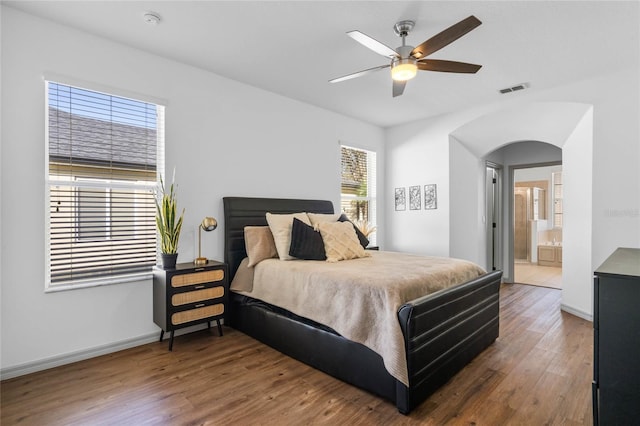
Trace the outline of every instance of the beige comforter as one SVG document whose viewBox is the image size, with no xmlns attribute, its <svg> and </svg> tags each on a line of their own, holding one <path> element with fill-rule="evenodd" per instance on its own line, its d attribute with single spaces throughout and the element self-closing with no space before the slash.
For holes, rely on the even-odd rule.
<svg viewBox="0 0 640 426">
<path fill-rule="evenodd" d="M 485 273 L 483 269 L 474 263 L 457 259 L 410 255 L 392 252 L 381 252 L 371 251 L 372 257 L 342 261 L 335 263 L 303 260 L 283 261 L 276 259 L 264 260 L 253 268 L 247 268 L 245 258 L 231 285 L 232 290 L 283 308 L 294 313 L 330 327 L 344 337 L 367 346 L 382 357 L 386 368 L 393 377 L 408 386 L 408 377 L 404 341 L 397 315 L 398 309 L 405 303 L 420 297 L 473 279 Z"/>
</svg>

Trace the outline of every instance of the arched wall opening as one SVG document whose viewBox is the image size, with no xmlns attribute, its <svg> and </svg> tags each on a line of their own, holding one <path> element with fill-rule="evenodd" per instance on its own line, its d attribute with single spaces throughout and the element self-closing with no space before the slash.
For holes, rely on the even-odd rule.
<svg viewBox="0 0 640 426">
<path fill-rule="evenodd" d="M 556 146 L 562 150 L 564 198 L 564 210 L 566 225 L 563 229 L 563 276 L 562 309 L 590 320 L 592 313 L 592 254 L 592 219 L 593 107 L 586 104 L 557 102 L 531 103 L 530 104 L 482 116 L 459 127 L 449 134 L 449 223 L 450 256 L 468 259 L 484 265 L 486 261 L 486 234 L 485 167 L 487 158 L 499 164 L 493 153 L 510 144 L 537 141 Z M 540 150 L 529 144 L 530 154 L 523 154 L 514 162 L 535 163 Z M 502 236 L 507 235 L 508 220 L 502 220 Z M 505 276 L 510 277 L 512 271 L 506 269 Z"/>
<path fill-rule="evenodd" d="M 502 165 L 503 171 L 503 183 L 500 196 L 502 201 L 500 214 L 502 219 L 499 224 L 500 228 L 500 247 L 504 248 L 501 252 L 501 261 L 504 273 L 503 277 L 504 281 L 510 283 L 515 282 L 514 269 L 513 271 L 514 259 L 513 233 L 514 227 L 514 170 L 530 167 L 538 167 L 543 165 L 562 164 L 562 150 L 556 146 L 542 141 L 518 141 L 503 146 L 484 156 L 483 160 Z"/>
</svg>

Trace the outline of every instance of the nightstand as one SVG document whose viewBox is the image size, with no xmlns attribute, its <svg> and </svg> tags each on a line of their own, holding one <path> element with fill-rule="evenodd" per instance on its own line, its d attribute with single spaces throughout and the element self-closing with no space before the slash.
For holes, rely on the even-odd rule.
<svg viewBox="0 0 640 426">
<path fill-rule="evenodd" d="M 165 332 L 170 332 L 169 350 L 172 350 L 174 334 L 175 330 L 206 322 L 209 328 L 213 319 L 217 323 L 219 335 L 223 335 L 220 320 L 225 318 L 228 305 L 229 284 L 228 279 L 228 268 L 226 263 L 209 260 L 206 265 L 195 265 L 191 263 L 185 263 L 177 264 L 175 269 L 166 270 L 156 266 L 153 270 L 153 320 L 161 328 L 160 341 L 162 341 Z"/>
</svg>

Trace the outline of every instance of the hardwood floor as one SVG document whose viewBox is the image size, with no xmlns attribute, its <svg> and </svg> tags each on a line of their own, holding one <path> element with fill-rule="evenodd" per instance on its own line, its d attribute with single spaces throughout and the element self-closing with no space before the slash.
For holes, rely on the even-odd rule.
<svg viewBox="0 0 640 426">
<path fill-rule="evenodd" d="M 223 337 L 204 331 L 177 337 L 172 352 L 168 352 L 166 343 L 154 343 L 1 382 L 1 424 L 49 425 L 148 424 L 254 424 L 277 425 L 289 424 L 480 425 L 591 425 L 591 394 L 593 330 L 590 322 L 560 311 L 560 290 L 516 284 L 506 284 L 501 289 L 500 338 L 407 417 L 399 414 L 393 404 L 337 380 L 283 355 L 228 327 Z"/>
</svg>

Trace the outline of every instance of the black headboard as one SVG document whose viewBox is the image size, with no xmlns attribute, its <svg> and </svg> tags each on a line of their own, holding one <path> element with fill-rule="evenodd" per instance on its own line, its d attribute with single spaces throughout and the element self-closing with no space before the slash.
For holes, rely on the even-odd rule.
<svg viewBox="0 0 640 426">
<path fill-rule="evenodd" d="M 322 200 L 288 199 L 260 198 L 234 197 L 223 197 L 225 238 L 224 243 L 224 260 L 229 265 L 230 281 L 239 267 L 240 262 L 247 256 L 244 239 L 244 226 L 267 226 L 266 213 L 269 212 L 278 214 L 302 212 L 325 213 L 334 213 L 332 201 Z"/>
</svg>

